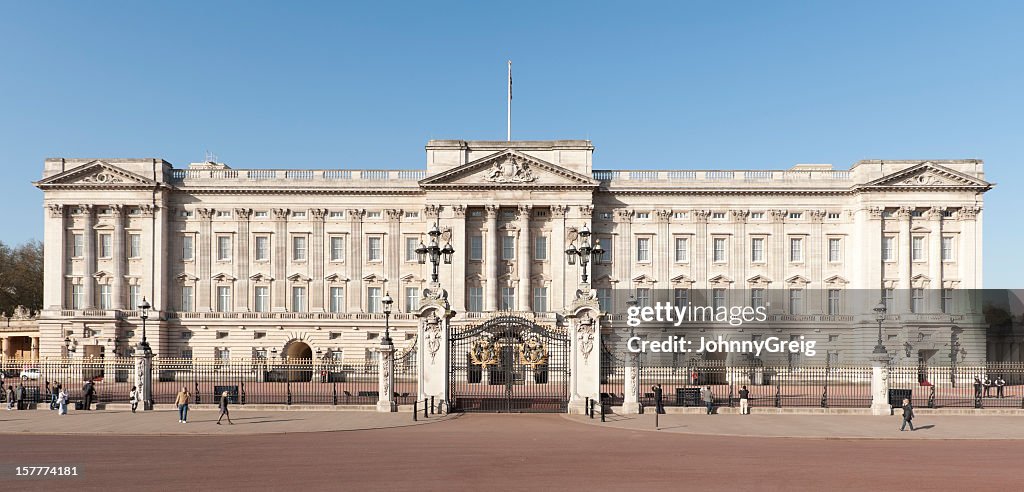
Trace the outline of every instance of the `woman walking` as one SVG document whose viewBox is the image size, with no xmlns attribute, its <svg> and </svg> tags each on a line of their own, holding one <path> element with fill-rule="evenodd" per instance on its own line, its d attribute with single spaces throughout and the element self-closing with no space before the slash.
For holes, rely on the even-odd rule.
<svg viewBox="0 0 1024 492">
<path fill-rule="evenodd" d="M 227 391 L 224 391 L 221 396 L 219 405 L 220 411 L 220 417 L 218 418 L 217 425 L 221 425 L 221 419 L 227 416 L 228 424 L 234 425 L 230 418 L 228 407 L 229 401 L 229 395 Z"/>
<path fill-rule="evenodd" d="M 177 395 L 175 403 L 179 412 L 179 423 L 187 423 L 188 406 L 190 401 L 191 395 L 184 386 Z"/>
<path fill-rule="evenodd" d="M 57 398 L 57 404 L 59 411 L 59 415 L 67 415 L 68 399 L 68 395 L 65 389 L 61 385 Z"/>
<path fill-rule="evenodd" d="M 138 404 L 138 394 L 137 387 L 133 386 L 130 391 L 129 398 L 131 405 L 131 409 L 132 413 L 136 413 L 137 408 Z"/>
<path fill-rule="evenodd" d="M 911 431 L 915 431 L 912 421 L 914 417 L 913 408 L 911 403 L 909 399 L 905 398 L 902 401 L 903 418 L 903 422 L 900 429 L 901 432 L 905 430 L 905 428 L 909 423 Z"/>
</svg>

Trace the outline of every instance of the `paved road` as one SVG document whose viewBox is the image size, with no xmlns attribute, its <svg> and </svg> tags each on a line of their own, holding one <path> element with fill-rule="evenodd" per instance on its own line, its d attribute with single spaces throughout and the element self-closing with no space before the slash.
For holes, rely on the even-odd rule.
<svg viewBox="0 0 1024 492">
<path fill-rule="evenodd" d="M 708 490 L 880 490 L 935 489 L 1010 490 L 1019 487 L 1020 441 L 835 440 L 701 436 L 593 426 L 576 423 L 560 415 L 469 415 L 436 424 L 365 431 L 233 436 L 158 436 L 72 435 L 66 436 L 2 435 L 4 480 L 11 478 L 10 465 L 73 464 L 80 467 L 80 478 L 60 480 L 22 479 L 6 482 L 4 490 L 38 490 L 40 486 L 65 485 L 79 490 L 127 489 L 130 477 L 146 490 L 482 490 L 678 490 L 685 488 Z"/>
</svg>

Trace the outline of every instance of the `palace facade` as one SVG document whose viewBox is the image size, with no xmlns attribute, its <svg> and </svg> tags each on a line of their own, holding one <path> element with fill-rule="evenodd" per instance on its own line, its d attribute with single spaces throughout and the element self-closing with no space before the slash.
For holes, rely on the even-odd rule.
<svg viewBox="0 0 1024 492">
<path fill-rule="evenodd" d="M 34 184 L 45 192 L 45 308 L 39 316 L 41 355 L 99 356 L 130 353 L 143 334 L 138 307 L 144 298 L 154 307 L 146 324 L 149 342 L 160 357 L 328 357 L 356 365 L 374 359 L 385 328 L 382 299 L 387 293 L 395 300 L 389 326 L 398 349 L 411 349 L 417 342 L 417 309 L 433 265 L 419 263 L 416 250 L 434 223 L 455 250 L 453 263 L 439 266 L 440 285 L 446 289 L 456 325 L 470 325 L 509 311 L 545 326 L 558 326 L 581 288 L 581 266 L 567 263 L 565 249 L 582 246 L 584 227 L 605 250 L 586 271 L 604 315 L 600 327 L 605 346 L 620 344 L 628 332 L 624 315 L 627 302 L 767 306 L 771 325 L 690 327 L 701 332 L 745 340 L 770 334 L 816 340 L 819 353 L 833 362 L 861 360 L 872 350 L 878 328 L 873 310 L 881 297 L 887 307 L 884 340 L 889 352 L 912 360 L 985 361 L 985 334 L 977 309 L 954 293 L 982 288 L 982 195 L 990 189 L 980 160 L 863 160 L 842 171 L 826 164 L 799 164 L 782 171 L 594 170 L 590 141 L 484 141 L 432 140 L 426 146 L 426 168 L 403 170 L 236 169 L 217 162 L 194 163 L 182 170 L 161 159 L 46 159 L 43 178 Z"/>
</svg>

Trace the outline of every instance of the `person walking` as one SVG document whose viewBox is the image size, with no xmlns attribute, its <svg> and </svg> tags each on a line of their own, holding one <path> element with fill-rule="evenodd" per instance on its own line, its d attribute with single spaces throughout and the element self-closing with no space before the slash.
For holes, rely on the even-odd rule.
<svg viewBox="0 0 1024 492">
<path fill-rule="evenodd" d="M 219 405 L 220 413 L 220 417 L 218 418 L 217 425 L 221 425 L 221 419 L 227 416 L 228 424 L 234 425 L 230 418 L 228 407 L 229 401 L 229 395 L 227 391 L 225 391 L 221 394 Z"/>
<path fill-rule="evenodd" d="M 59 415 L 67 415 L 68 399 L 68 395 L 62 386 L 58 385 L 59 391 L 57 398 L 57 403 L 59 411 Z"/>
<path fill-rule="evenodd" d="M 739 392 L 740 404 L 740 408 L 741 414 L 745 415 L 749 415 L 749 391 L 744 384 Z"/>
<path fill-rule="evenodd" d="M 91 411 L 91 405 L 94 399 L 95 395 L 95 387 L 93 381 L 89 380 L 83 386 L 82 390 L 84 399 L 84 410 Z"/>
<path fill-rule="evenodd" d="M 138 392 L 136 386 L 132 386 L 129 395 L 129 399 L 131 406 L 131 412 L 135 414 L 137 409 L 138 403 Z"/>
<path fill-rule="evenodd" d="M 58 407 L 57 399 L 62 388 L 62 385 L 58 382 L 53 385 L 51 389 L 50 402 L 50 410 L 56 410 Z"/>
<path fill-rule="evenodd" d="M 710 385 L 708 385 L 701 392 L 701 396 L 706 406 L 707 411 L 707 415 L 713 415 L 714 395 Z"/>
<path fill-rule="evenodd" d="M 905 398 L 902 400 L 903 420 L 900 430 L 901 432 L 905 430 L 905 427 L 909 424 L 911 431 L 916 431 L 912 422 L 914 417 L 913 408 L 911 403 L 909 399 Z"/>
<path fill-rule="evenodd" d="M 8 385 L 5 395 L 7 402 L 7 410 L 14 410 L 16 402 L 14 389 L 12 385 Z M 2 388 L 2 385 L 0 385 L 0 388 Z"/>
<path fill-rule="evenodd" d="M 974 379 L 975 398 L 978 399 L 982 398 L 982 381 L 977 375 Z"/>
<path fill-rule="evenodd" d="M 15 391 L 15 395 L 16 409 L 19 410 L 23 410 L 24 408 L 25 388 L 23 383 L 19 383 L 19 385 Z"/>
<path fill-rule="evenodd" d="M 657 414 L 665 414 L 663 402 L 663 392 L 662 388 L 660 384 L 654 384 L 651 388 L 654 395 L 655 405 Z"/>
<path fill-rule="evenodd" d="M 191 395 L 185 387 L 182 387 L 181 391 L 177 395 L 175 402 L 179 412 L 179 423 L 187 423 L 188 406 L 190 401 Z"/>
<path fill-rule="evenodd" d="M 1006 383 L 1002 375 L 999 375 L 994 382 L 997 392 L 997 398 L 1004 398 L 1004 387 Z"/>
</svg>

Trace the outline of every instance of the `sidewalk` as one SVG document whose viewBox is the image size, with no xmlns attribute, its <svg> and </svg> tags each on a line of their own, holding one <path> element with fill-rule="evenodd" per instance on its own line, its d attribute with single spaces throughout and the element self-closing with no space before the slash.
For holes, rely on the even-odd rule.
<svg viewBox="0 0 1024 492">
<path fill-rule="evenodd" d="M 900 432 L 901 417 L 897 411 L 895 416 L 759 414 L 744 415 L 734 414 L 715 415 L 695 414 L 678 414 L 660 415 L 658 432 L 665 433 L 778 438 L 855 439 L 903 439 L 1010 440 L 1024 439 L 1024 428 L 1021 417 L 995 415 L 971 416 L 920 414 L 913 420 L 917 431 Z M 614 428 L 655 431 L 653 414 L 637 415 L 606 415 L 606 422 L 601 423 L 599 413 L 593 420 L 584 415 L 564 415 L 566 419 L 578 423 Z"/>
<path fill-rule="evenodd" d="M 177 410 L 170 408 L 133 414 L 128 410 L 69 411 L 68 415 L 60 416 L 54 411 L 42 410 L 0 411 L 0 434 L 84 434 L 157 435 L 246 435 L 365 430 L 428 424 L 453 419 L 458 415 L 447 416 L 433 415 L 426 419 L 420 414 L 418 422 L 413 421 L 411 411 L 392 413 L 380 413 L 373 411 L 280 411 L 247 409 L 231 410 L 233 425 L 228 425 L 226 417 L 220 425 L 215 425 L 220 412 L 215 409 L 189 409 L 188 424 L 179 423 Z"/>
</svg>

